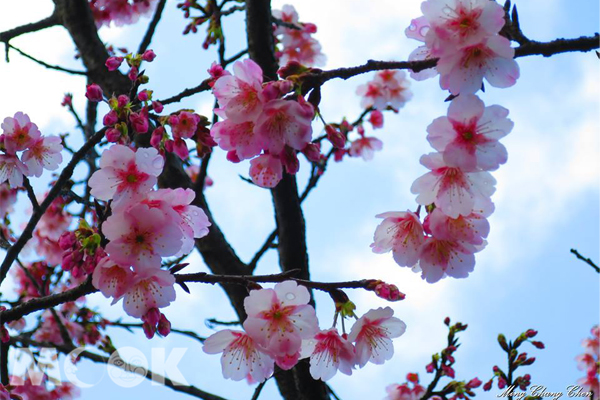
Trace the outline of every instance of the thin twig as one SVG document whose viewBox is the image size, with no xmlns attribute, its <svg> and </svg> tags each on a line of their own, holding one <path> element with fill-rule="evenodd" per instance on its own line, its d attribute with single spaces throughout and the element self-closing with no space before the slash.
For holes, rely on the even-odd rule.
<svg viewBox="0 0 600 400">
<path fill-rule="evenodd" d="M 74 70 L 55 65 L 52 65 L 38 59 L 24 52 L 18 48 L 8 43 L 7 42 L 6 46 L 16 51 L 23 56 L 47 68 L 64 72 L 77 75 L 82 75 L 86 76 L 88 72 L 82 71 Z"/>
<path fill-rule="evenodd" d="M 252 396 L 251 400 L 257 400 L 259 397 L 267 381 L 268 380 L 265 380 L 259 384 L 256 388 Z"/>
<path fill-rule="evenodd" d="M 26 189 L 27 194 L 30 201 L 32 205 L 34 212 L 39 210 L 39 204 L 36 197 L 34 190 L 28 178 L 29 177 L 23 176 L 23 184 Z"/>
<path fill-rule="evenodd" d="M 44 29 L 54 26 L 59 25 L 60 21 L 58 17 L 58 14 L 55 9 L 52 15 L 39 21 L 14 28 L 4 32 L 0 32 L 0 42 L 8 43 L 12 39 L 23 34 L 35 32 Z"/>
<path fill-rule="evenodd" d="M 210 90 L 209 79 L 205 79 L 205 80 L 201 82 L 198 86 L 191 88 L 186 89 L 182 91 L 182 92 L 178 94 L 163 100 L 158 101 L 164 105 L 169 104 L 181 101 L 182 99 L 193 95 L 201 92 Z"/>
<path fill-rule="evenodd" d="M 589 265 L 598 273 L 600 273 L 600 268 L 589 258 L 587 258 L 583 256 L 575 249 L 571 249 L 570 252 L 574 254 L 577 258 L 583 261 Z"/>
</svg>

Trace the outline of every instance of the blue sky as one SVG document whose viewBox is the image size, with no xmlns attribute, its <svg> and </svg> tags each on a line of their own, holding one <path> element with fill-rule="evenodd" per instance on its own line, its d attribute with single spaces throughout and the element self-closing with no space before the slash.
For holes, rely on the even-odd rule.
<svg viewBox="0 0 600 400">
<path fill-rule="evenodd" d="M 445 93 L 440 90 L 437 79 L 413 83 L 414 99 L 397 115 L 385 113 L 385 128 L 374 133 L 385 145 L 371 163 L 352 158 L 331 166 L 304 206 L 312 278 L 323 281 L 378 278 L 397 284 L 408 299 L 390 305 L 408 325 L 406 334 L 395 341 L 395 357 L 383 366 L 368 366 L 349 377 L 340 374 L 329 382 L 342 399 L 384 398 L 386 385 L 403 381 L 407 372 L 418 372 L 426 384 L 430 379 L 423 369 L 431 354 L 442 348 L 446 335 L 443 317 L 470 324 L 457 355 L 457 377 L 489 379 L 493 365 L 505 366 L 504 354 L 496 344 L 496 334 L 503 332 L 510 338 L 531 327 L 539 331 L 539 339 L 546 344 L 546 350 L 528 350 L 538 361 L 528 369 L 534 384 L 546 385 L 550 391 L 561 391 L 582 376 L 573 359 L 581 351 L 580 342 L 599 319 L 599 275 L 568 253 L 571 247 L 599 262 L 599 219 L 600 77 L 596 55 L 571 53 L 545 58 L 537 56 L 518 59 L 522 76 L 514 87 L 506 89 L 489 88 L 481 97 L 486 104 L 499 104 L 509 109 L 515 128 L 504 140 L 509 154 L 509 162 L 493 174 L 498 181 L 488 247 L 478 255 L 475 270 L 467 280 L 446 279 L 431 286 L 407 269 L 396 266 L 390 255 L 371 254 L 369 245 L 378 222 L 374 214 L 416 207 L 409 185 L 426 170 L 418 162 L 420 155 L 432 151 L 425 138 L 427 126 L 433 119 L 446 113 Z M 304 0 L 295 4 L 301 20 L 318 24 L 317 36 L 328 59 L 327 68 L 362 64 L 367 59 L 404 60 L 417 44 L 402 34 L 411 19 L 419 16 L 419 1 Z M 226 162 L 224 152 L 217 150 L 208 173 L 216 182 L 206 193 L 216 219 L 242 259 L 249 260 L 275 225 L 269 192 L 243 183 L 237 174 L 247 175 L 248 162 L 236 165 Z M 23 110 L 47 133 L 75 132 L 73 121 L 60 105 L 63 92 L 74 92 L 74 105 L 83 113 L 84 79 L 41 68 L 13 52 L 10 64 L 0 63 L 1 117 Z M 202 35 L 180 36 L 185 23 L 174 2 L 169 2 L 152 47 L 159 56 L 147 69 L 156 98 L 164 98 L 202 81 L 215 52 L 201 50 Z M 517 3 L 523 32 L 536 41 L 593 34 L 600 26 L 598 1 L 532 0 Z M 110 334 L 119 346 L 136 346 L 149 355 L 151 347 L 188 347 L 180 367 L 189 383 L 231 399 L 250 399 L 254 387 L 220 379 L 219 357 L 204 355 L 198 343 L 176 335 L 150 341 L 114 329 Z M 191 295 L 178 291 L 178 301 L 165 311 L 175 327 L 211 334 L 203 320 L 214 317 L 226 320 L 234 316 L 219 287 L 193 286 Z M 48 62 L 80 69 L 79 62 L 73 59 L 73 44 L 64 30 L 57 28 L 15 39 L 13 44 Z M 345 81 L 330 81 L 324 87 L 321 108 L 327 121 L 338 121 L 345 115 L 352 121 L 361 111 L 355 88 L 373 77 L 368 74 Z M 0 31 L 50 15 L 50 0 L 4 5 L 0 21 Z M 102 28 L 101 37 L 110 44 L 136 49 L 148 20 L 127 28 Z M 99 384 L 83 391 L 83 399 L 120 398 L 134 393 L 132 389 L 119 388 L 105 374 Z M 242 15 L 235 15 L 225 22 L 229 56 L 245 46 Z M 180 105 L 208 116 L 214 100 L 208 93 L 189 98 Z M 144 381 L 134 395 L 150 399 L 182 396 Z M 387 304 L 370 293 L 349 291 L 360 312 Z M 120 305 L 111 307 L 101 295 L 92 295 L 88 301 L 114 319 L 124 315 Z M 317 294 L 321 328 L 327 328 L 334 309 L 328 297 Z M 274 273 L 278 267 L 276 253 L 272 251 L 261 260 L 257 273 Z M 83 361 L 80 366 L 82 381 L 104 375 L 104 369 Z M 279 398 L 273 381 L 268 381 L 261 399 Z M 190 270 L 205 271 L 201 259 L 195 254 Z M 302 164 L 298 182 L 305 182 L 309 168 Z M 49 178 L 47 174 L 35 184 L 41 193 Z M 24 214 L 25 197 L 16 212 Z M 316 121 L 312 128 L 318 133 L 323 127 Z M 287 2 L 273 1 L 274 9 Z M 496 397 L 488 392 L 478 398 Z"/>
</svg>

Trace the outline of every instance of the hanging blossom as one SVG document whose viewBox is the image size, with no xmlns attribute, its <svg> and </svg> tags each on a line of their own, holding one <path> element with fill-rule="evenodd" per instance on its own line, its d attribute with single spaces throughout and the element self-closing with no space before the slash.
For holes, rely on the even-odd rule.
<svg viewBox="0 0 600 400">
<path fill-rule="evenodd" d="M 1 126 L 3 132 L 0 136 L 0 178 L 0 184 L 7 181 L 11 187 L 16 188 L 22 186 L 24 176 L 31 177 L 40 177 L 44 169 L 49 170 L 56 170 L 62 161 L 61 152 L 63 148 L 61 138 L 54 136 L 42 136 L 36 124 L 31 121 L 28 115 L 18 111 L 14 116 L 5 118 Z M 18 152 L 22 152 L 19 156 Z"/>
<path fill-rule="evenodd" d="M 414 373 L 409 373 L 406 378 L 408 382 L 400 385 L 396 384 L 390 385 L 386 387 L 387 396 L 383 400 L 420 400 L 426 391 L 425 387 L 419 384 L 419 379 L 418 374 Z"/>
<path fill-rule="evenodd" d="M 281 10 L 272 10 L 273 16 L 288 24 L 295 25 L 297 29 L 275 24 L 274 34 L 277 43 L 276 50 L 276 56 L 279 60 L 280 66 L 284 66 L 291 62 L 296 62 L 308 67 L 321 66 L 325 65 L 326 57 L 321 51 L 321 46 L 319 42 L 311 36 L 317 32 L 316 24 L 308 23 L 303 23 L 299 22 L 298 13 L 292 5 L 284 5 Z"/>
<path fill-rule="evenodd" d="M 487 219 L 495 209 L 491 197 L 495 190 L 495 180 L 489 172 L 496 169 L 508 159 L 506 149 L 498 140 L 510 132 L 514 124 L 507 117 L 509 111 L 497 105 L 486 107 L 477 96 L 470 94 L 461 94 L 450 103 L 447 116 L 435 119 L 427 129 L 429 142 L 439 152 L 421 156 L 421 163 L 431 171 L 416 179 L 410 190 L 417 195 L 416 201 L 420 206 L 424 206 L 427 214 L 422 225 L 418 216 L 408 210 L 408 214 L 390 212 L 379 215 L 385 219 L 376 230 L 372 247 L 374 252 L 383 253 L 392 250 L 396 262 L 401 266 L 413 268 L 414 272 L 421 272 L 424 279 L 431 283 L 436 282 L 446 276 L 465 278 L 474 270 L 476 253 L 485 247 L 490 228 Z"/>
<path fill-rule="evenodd" d="M 262 187 L 273 188 L 281 180 L 284 170 L 292 175 L 298 171 L 299 163 L 296 153 L 310 148 L 312 136 L 311 122 L 314 115 L 314 107 L 299 96 L 295 99 L 282 99 L 293 89 L 293 83 L 285 80 L 263 83 L 262 70 L 253 60 L 237 61 L 233 67 L 234 75 L 223 74 L 214 82 L 213 91 L 220 107 L 214 111 L 224 119 L 212 125 L 210 133 L 215 142 L 223 149 L 228 151 L 227 158 L 234 163 L 250 158 L 250 175 L 254 183 Z"/>
<path fill-rule="evenodd" d="M 164 336 L 170 332 L 170 323 L 158 309 L 166 307 L 175 300 L 175 277 L 161 267 L 163 257 L 182 256 L 192 251 L 195 239 L 208 235 L 210 222 L 202 209 L 191 204 L 196 196 L 192 189 L 153 189 L 163 168 L 164 160 L 155 148 L 134 149 L 116 143 L 102 154 L 99 168 L 90 179 L 91 194 L 104 201 L 113 200 L 110 204 L 111 214 L 102 225 L 102 232 L 109 241 L 103 249 L 95 238 L 95 230 L 81 225 L 74 235 L 65 235 L 63 246 L 66 254 L 77 255 L 92 251 L 96 262 L 95 269 L 83 268 L 84 272 L 92 275 L 92 284 L 115 303 L 122 299 L 125 312 L 129 315 L 142 319 L 145 335 L 150 338 L 157 332 Z M 185 127 L 193 122 L 193 117 L 183 114 L 191 119 L 182 125 L 179 134 L 186 136 Z"/>
<path fill-rule="evenodd" d="M 112 21 L 117 26 L 121 26 L 135 23 L 139 20 L 140 16 L 147 16 L 151 14 L 156 6 L 157 0 L 89 0 L 89 4 L 98 27 L 104 25 L 109 26 Z"/>
<path fill-rule="evenodd" d="M 453 95 L 474 93 L 481 89 L 484 77 L 491 86 L 502 88 L 514 85 L 519 76 L 519 66 L 514 60 L 514 49 L 510 47 L 510 41 L 498 34 L 504 25 L 504 10 L 498 3 L 486 0 L 427 0 L 420 5 L 424 16 L 412 21 L 406 32 L 407 36 L 425 43 L 409 55 L 409 61 L 439 58 L 436 68 L 440 75 L 440 85 L 442 89 L 449 90 Z M 429 72 L 412 75 L 416 79 L 422 79 L 436 75 Z"/>
<path fill-rule="evenodd" d="M 391 339 L 401 336 L 405 330 L 405 323 L 393 316 L 393 310 L 388 307 L 369 311 L 355 322 L 349 334 L 341 333 L 334 327 L 320 331 L 313 306 L 309 305 L 310 295 L 307 289 L 293 281 L 285 281 L 275 285 L 273 289 L 252 290 L 243 303 L 248 316 L 242 325 L 245 331 L 223 330 L 210 336 L 204 343 L 204 351 L 209 354 L 221 354 L 221 363 L 224 377 L 235 380 L 247 379 L 250 383 L 261 382 L 270 377 L 273 372 L 275 364 L 286 371 L 296 365 L 300 359 L 309 358 L 311 377 L 325 381 L 333 377 L 339 371 L 350 376 L 357 365 L 363 368 L 368 361 L 378 365 L 390 359 L 393 353 L 393 346 Z M 375 290 L 382 289 L 383 281 L 373 281 L 374 287 L 367 290 Z M 397 289 L 391 284 L 388 290 Z M 390 300 L 398 300 L 388 296 Z"/>
<path fill-rule="evenodd" d="M 413 95 L 409 88 L 411 87 L 404 71 L 396 70 L 383 70 L 376 73 L 374 79 L 363 85 L 357 86 L 356 94 L 362 97 L 360 105 L 365 109 L 372 107 L 378 110 L 383 110 L 389 106 L 397 112 L 411 99 Z"/>
</svg>

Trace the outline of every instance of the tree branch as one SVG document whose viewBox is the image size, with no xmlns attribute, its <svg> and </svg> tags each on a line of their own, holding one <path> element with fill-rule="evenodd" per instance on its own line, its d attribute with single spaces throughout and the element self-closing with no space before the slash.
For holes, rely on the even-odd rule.
<svg viewBox="0 0 600 400">
<path fill-rule="evenodd" d="M 153 18 L 149 25 L 145 35 L 138 49 L 137 53 L 142 54 L 148 49 L 157 26 L 160 21 L 166 2 L 166 0 L 160 0 L 155 11 Z"/>
<path fill-rule="evenodd" d="M 181 101 L 183 98 L 188 97 L 201 92 L 210 90 L 210 86 L 208 85 L 209 79 L 205 79 L 205 80 L 201 82 L 198 86 L 191 88 L 186 89 L 182 91 L 182 92 L 178 94 L 163 100 L 158 101 L 164 105 L 169 104 Z"/>
<path fill-rule="evenodd" d="M 87 73 L 83 71 L 74 70 L 55 65 L 52 65 L 38 59 L 24 52 L 18 48 L 12 45 L 7 43 L 6 46 L 16 51 L 23 56 L 45 67 L 46 68 L 64 72 L 76 75 L 87 75 Z M 7 59 L 8 62 L 8 56 Z M 7 53 L 8 55 L 8 50 Z"/>
<path fill-rule="evenodd" d="M 45 199 L 33 213 L 25 229 L 17 241 L 8 250 L 4 259 L 0 267 L 0 285 L 4 280 L 10 267 L 28 240 L 32 237 L 34 229 L 41 218 L 53 201 L 60 193 L 63 187 L 71 177 L 77 164 L 85 157 L 85 154 L 101 141 L 104 136 L 106 128 L 97 132 L 75 153 L 54 184 Z"/>
<path fill-rule="evenodd" d="M 55 9 L 52 15 L 39 21 L 14 28 L 4 32 L 0 32 L 0 41 L 7 44 L 10 40 L 18 36 L 29 33 L 35 32 L 51 27 L 55 26 L 60 24 L 60 20 Z"/>
<path fill-rule="evenodd" d="M 575 249 L 571 249 L 570 252 L 574 254 L 578 259 L 583 261 L 589 265 L 598 273 L 600 273 L 600 268 L 589 258 L 587 258 L 583 256 Z"/>
</svg>

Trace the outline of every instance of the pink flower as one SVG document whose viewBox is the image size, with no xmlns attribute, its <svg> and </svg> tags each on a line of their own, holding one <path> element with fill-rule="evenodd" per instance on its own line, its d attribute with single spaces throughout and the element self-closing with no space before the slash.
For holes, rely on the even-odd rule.
<svg viewBox="0 0 600 400">
<path fill-rule="evenodd" d="M 284 5 L 281 10 L 272 10 L 273 16 L 282 20 L 300 27 L 302 29 L 295 29 L 279 26 L 275 28 L 274 33 L 282 44 L 282 50 L 277 52 L 280 66 L 284 66 L 291 62 L 295 62 L 307 66 L 321 66 L 325 64 L 326 58 L 322 52 L 320 43 L 310 35 L 316 33 L 317 27 L 313 24 L 299 22 L 298 15 L 294 7 L 290 5 Z"/>
<path fill-rule="evenodd" d="M 355 342 L 356 356 L 356 362 L 362 369 L 369 361 L 375 364 L 383 364 L 385 361 L 390 360 L 393 354 L 393 345 L 391 339 L 401 336 L 406 331 L 406 324 L 399 319 L 393 316 L 393 310 L 389 307 L 372 309 L 355 322 L 348 337 L 348 341 Z"/>
<path fill-rule="evenodd" d="M 396 110 L 403 107 L 412 97 L 412 93 L 409 89 L 410 85 L 410 81 L 408 80 L 404 71 L 396 70 L 384 70 L 376 73 L 374 80 L 376 82 L 380 82 L 383 86 L 385 93 L 386 101 L 390 106 Z"/>
<path fill-rule="evenodd" d="M 123 145 L 114 145 L 102 153 L 100 161 L 100 169 L 93 174 L 89 181 L 92 195 L 101 200 L 108 200 L 113 199 L 113 210 L 121 205 L 139 198 L 149 192 L 156 183 L 158 175 L 162 172 L 164 161 L 162 157 L 155 148 L 140 148 L 135 151 Z"/>
<path fill-rule="evenodd" d="M 37 125 L 31 122 L 27 114 L 20 112 L 16 112 L 13 118 L 9 117 L 5 118 L 1 126 L 3 130 L 3 135 L 0 137 L 3 139 L 6 152 L 13 155 L 18 151 L 23 151 L 33 144 L 41 135 Z"/>
<path fill-rule="evenodd" d="M 62 161 L 62 157 L 61 153 L 63 149 L 61 138 L 54 136 L 46 136 L 39 138 L 29 146 L 29 149 L 24 152 L 22 156 L 22 160 L 27 167 L 29 176 L 41 177 L 44 168 L 48 170 L 56 170 Z"/>
<path fill-rule="evenodd" d="M 421 163 L 431 171 L 417 179 L 411 186 L 411 192 L 418 195 L 416 200 L 418 204 L 427 205 L 434 203 L 445 214 L 452 218 L 456 218 L 460 215 L 467 216 L 474 212 L 484 215 L 489 215 L 493 209 L 493 204 L 490 199 L 495 190 L 494 186 L 496 182 L 492 175 L 485 171 L 471 172 L 465 172 L 458 168 L 448 166 L 439 152 L 421 156 Z"/>
<path fill-rule="evenodd" d="M 428 217 L 429 228 L 434 236 L 439 239 L 451 241 L 463 241 L 475 245 L 480 245 L 484 243 L 484 239 L 488 236 L 490 229 L 489 222 L 482 215 L 473 213 L 467 216 L 460 216 L 454 219 L 447 216 L 439 209 L 435 209 Z"/>
<path fill-rule="evenodd" d="M 339 334 L 335 327 L 330 329 L 321 331 L 315 335 L 314 339 L 303 342 L 301 358 L 310 356 L 310 370 L 311 376 L 315 379 L 319 379 L 326 381 L 333 377 L 338 370 L 347 375 L 351 375 L 355 363 L 355 351 L 354 347 L 349 341 Z"/>
<path fill-rule="evenodd" d="M 9 183 L 12 188 L 16 188 L 22 186 L 23 182 L 23 175 L 27 175 L 29 173 L 27 167 L 18 159 L 16 155 L 4 154 L 0 154 L 0 184 L 6 181 Z"/>
<path fill-rule="evenodd" d="M 185 111 L 181 111 L 178 115 L 173 115 L 169 118 L 169 122 L 174 138 L 190 138 L 195 135 L 200 118 L 197 114 Z"/>
<path fill-rule="evenodd" d="M 507 149 L 497 140 L 509 134 L 513 126 L 513 122 L 507 118 L 508 110 L 500 106 L 496 105 L 485 107 L 484 103 L 475 95 L 463 94 L 452 101 L 448 110 L 448 117 L 439 117 L 427 128 L 429 141 L 434 148 L 443 154 L 444 161 L 450 166 L 454 166 L 466 171 L 474 171 L 478 169 L 487 171 L 496 169 L 507 160 Z"/>
<path fill-rule="evenodd" d="M 227 120 L 217 122 L 211 129 L 211 135 L 221 148 L 228 151 L 234 151 L 240 160 L 252 158 L 261 153 L 261 150 L 266 147 L 266 140 L 254 132 L 254 122 L 248 121 L 237 123 Z"/>
<path fill-rule="evenodd" d="M 17 199 L 17 190 L 13 188 L 9 187 L 9 185 L 1 182 L 0 187 L 0 219 L 4 219 L 7 214 L 12 211 L 12 206 L 16 203 Z"/>
<path fill-rule="evenodd" d="M 92 283 L 106 298 L 113 297 L 113 305 L 122 297 L 132 284 L 134 275 L 130 268 L 131 267 L 124 267 L 113 262 L 109 257 L 104 257 L 97 265 L 93 273 Z"/>
<path fill-rule="evenodd" d="M 519 77 L 519 68 L 514 58 L 514 49 L 510 47 L 510 41 L 502 36 L 496 35 L 482 42 L 461 49 L 441 58 L 436 65 L 440 75 L 440 85 L 442 89 L 447 89 L 454 95 L 469 93 L 474 93 L 481 89 L 484 77 L 493 87 L 504 88 L 514 85 Z"/>
<path fill-rule="evenodd" d="M 390 385 L 386 387 L 387 397 L 383 400 L 420 400 L 423 395 L 426 391 L 424 387 L 416 383 L 412 390 L 406 383 L 401 385 L 395 384 Z"/>
<path fill-rule="evenodd" d="M 153 308 L 162 308 L 167 306 L 175 300 L 176 295 L 174 287 L 175 282 L 175 278 L 170 272 L 157 268 L 147 268 L 139 272 L 135 273 L 134 280 L 124 296 L 123 304 L 125 312 L 129 315 L 136 318 L 141 318 L 149 310 Z"/>
<path fill-rule="evenodd" d="M 408 211 L 406 212 L 389 212 L 377 215 L 376 218 L 383 218 L 383 220 L 376 230 L 374 236 L 374 241 L 371 245 L 373 252 L 380 254 L 385 253 L 392 250 L 394 259 L 398 265 L 408 267 L 414 266 L 418 261 L 420 247 L 424 243 L 425 238 L 422 226 L 418 216 L 412 212 Z"/>
<path fill-rule="evenodd" d="M 103 100 L 103 92 L 99 85 L 95 84 L 89 84 L 91 85 L 87 85 L 86 90 L 85 97 L 90 101 L 95 102 L 99 102 Z"/>
<path fill-rule="evenodd" d="M 454 48 L 458 48 L 476 44 L 485 39 L 496 35 L 504 25 L 504 10 L 498 3 L 485 0 L 427 0 L 421 4 L 421 9 L 425 17 L 432 26 L 425 36 L 427 45 L 436 54 L 444 54 Z"/>
<path fill-rule="evenodd" d="M 174 256 L 179 256 L 190 253 L 193 249 L 194 245 L 194 239 L 203 237 L 208 235 L 210 223 L 204 211 L 200 208 L 191 204 L 195 197 L 195 192 L 190 189 L 177 188 L 175 189 L 160 189 L 149 193 L 147 198 L 141 202 L 151 207 L 157 207 L 166 215 L 168 220 L 179 227 L 183 236 L 181 250 Z"/>
<path fill-rule="evenodd" d="M 429 283 L 435 283 L 445 276 L 446 274 L 455 278 L 465 278 L 474 269 L 475 261 L 474 253 L 480 250 L 473 245 L 464 241 L 448 240 L 444 240 L 433 237 L 427 237 L 421 249 L 419 265 L 422 271 L 422 278 Z"/>
<path fill-rule="evenodd" d="M 249 172 L 253 182 L 260 187 L 271 188 L 276 186 L 282 178 L 283 174 L 283 167 L 280 159 L 269 154 L 264 154 L 255 158 L 250 161 L 250 170 Z"/>
<path fill-rule="evenodd" d="M 311 123 L 314 112 L 311 106 L 301 105 L 299 102 L 287 100 L 277 99 L 269 101 L 256 121 L 255 132 L 265 140 L 267 145 L 266 149 L 275 154 L 280 154 L 283 150 L 285 144 L 297 150 L 301 150 L 311 141 L 312 131 Z"/>
<path fill-rule="evenodd" d="M 307 289 L 293 281 L 286 281 L 277 284 L 273 289 L 252 290 L 249 295 L 244 301 L 244 306 L 248 316 L 243 325 L 246 331 L 262 349 L 275 356 L 293 355 L 299 351 L 302 343 L 302 339 L 312 339 L 318 330 L 318 323 L 314 308 L 307 304 L 310 300 L 310 295 Z"/>
<path fill-rule="evenodd" d="M 366 109 L 371 107 L 382 110 L 387 106 L 387 97 L 385 89 L 382 83 L 378 81 L 372 81 L 365 84 L 357 87 L 356 94 L 362 97 L 360 105 L 362 108 Z"/>
<path fill-rule="evenodd" d="M 103 225 L 103 233 L 110 241 L 105 249 L 115 263 L 126 265 L 133 265 L 136 271 L 141 271 L 147 269 L 155 269 L 160 267 L 161 257 L 173 256 L 179 252 L 182 246 L 182 232 L 178 225 L 169 219 L 169 215 L 165 214 L 161 209 L 151 208 L 144 204 L 135 204 L 124 212 L 113 213 Z"/>
<path fill-rule="evenodd" d="M 261 112 L 263 106 L 260 94 L 262 87 L 263 78 L 261 68 L 253 61 L 248 59 L 243 61 L 237 61 L 233 67 L 235 75 L 225 75 L 220 77 L 215 83 L 213 87 L 213 91 L 218 101 L 220 108 L 224 110 L 225 116 L 235 122 L 242 122 L 256 119 Z"/>
<path fill-rule="evenodd" d="M 370 113 L 369 121 L 372 125 L 374 129 L 378 129 L 383 127 L 384 120 L 383 118 L 383 114 L 380 110 L 375 110 Z"/>
<path fill-rule="evenodd" d="M 203 347 L 204 352 L 210 354 L 222 353 L 221 360 L 222 369 L 224 378 L 231 379 L 237 381 L 248 378 L 255 382 L 262 382 L 273 374 L 274 367 L 274 361 L 268 354 L 261 350 L 250 336 L 243 332 L 225 329 L 212 335 L 205 340 Z"/>
<path fill-rule="evenodd" d="M 383 143 L 378 139 L 374 137 L 366 137 L 362 137 L 352 142 L 349 151 L 349 155 L 352 157 L 362 157 L 364 161 L 369 161 L 373 159 L 375 151 L 380 151 L 383 147 Z"/>
</svg>

